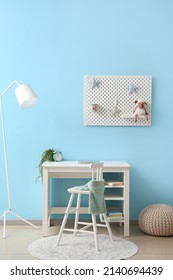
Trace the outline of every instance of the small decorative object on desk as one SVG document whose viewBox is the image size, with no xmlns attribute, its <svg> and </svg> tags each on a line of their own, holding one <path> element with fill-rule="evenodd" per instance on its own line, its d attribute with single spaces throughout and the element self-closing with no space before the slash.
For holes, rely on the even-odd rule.
<svg viewBox="0 0 173 280">
<path fill-rule="evenodd" d="M 53 156 L 54 161 L 61 161 L 62 159 L 62 152 L 58 149 L 54 151 Z"/>
<path fill-rule="evenodd" d="M 101 161 L 78 161 L 78 164 L 89 164 L 96 163 L 94 164 L 98 163 L 101 163 Z"/>
<path fill-rule="evenodd" d="M 42 178 L 42 164 L 46 161 L 61 161 L 62 159 L 62 154 L 60 150 L 59 149 L 53 150 L 55 149 L 48 149 L 44 151 L 41 157 L 41 158 L 40 162 L 38 166 L 39 170 L 39 175 L 36 179 L 36 181 L 41 178 Z"/>
</svg>

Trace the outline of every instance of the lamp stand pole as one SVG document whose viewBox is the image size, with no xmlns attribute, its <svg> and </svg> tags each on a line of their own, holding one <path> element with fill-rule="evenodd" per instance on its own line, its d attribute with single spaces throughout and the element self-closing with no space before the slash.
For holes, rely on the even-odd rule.
<svg viewBox="0 0 173 280">
<path fill-rule="evenodd" d="M 2 103 L 2 97 L 14 83 L 17 83 L 18 87 L 20 85 L 17 81 L 13 81 L 9 86 L 0 96 L 0 106 L 1 122 L 2 130 L 3 144 L 4 158 L 5 164 L 6 182 L 7 191 L 8 201 L 8 207 L 3 213 L 0 217 L 1 220 L 3 217 L 3 238 L 6 238 L 6 217 L 9 213 L 10 214 L 21 220 L 37 229 L 39 229 L 40 228 L 36 226 L 30 222 L 23 218 L 18 215 L 11 210 L 11 203 L 10 188 L 8 170 L 8 165 L 6 147 L 6 141 L 5 134 L 4 121 Z"/>
</svg>

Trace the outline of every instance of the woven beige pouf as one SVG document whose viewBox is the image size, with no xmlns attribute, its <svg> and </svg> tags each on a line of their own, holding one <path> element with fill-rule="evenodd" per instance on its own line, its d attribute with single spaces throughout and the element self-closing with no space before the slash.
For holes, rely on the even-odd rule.
<svg viewBox="0 0 173 280">
<path fill-rule="evenodd" d="M 140 214 L 139 217 L 138 221 L 140 229 L 144 232 L 151 235 L 160 236 L 172 236 L 173 234 L 173 207 L 169 205 L 163 204 L 153 204 L 143 209 Z"/>
</svg>

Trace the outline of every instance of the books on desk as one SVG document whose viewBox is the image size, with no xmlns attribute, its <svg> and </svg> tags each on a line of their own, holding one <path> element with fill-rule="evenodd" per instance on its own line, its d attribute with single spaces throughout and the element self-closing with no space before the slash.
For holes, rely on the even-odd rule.
<svg viewBox="0 0 173 280">
<path fill-rule="evenodd" d="M 108 212 L 107 214 L 109 223 L 110 222 L 114 222 L 123 220 L 123 213 L 118 211 L 111 211 L 113 212 Z"/>
<path fill-rule="evenodd" d="M 89 164 L 96 163 L 94 164 L 98 163 L 101 163 L 101 161 L 78 161 L 78 164 Z"/>
<path fill-rule="evenodd" d="M 93 161 L 78 161 L 78 164 L 88 164 L 95 163 Z"/>
</svg>

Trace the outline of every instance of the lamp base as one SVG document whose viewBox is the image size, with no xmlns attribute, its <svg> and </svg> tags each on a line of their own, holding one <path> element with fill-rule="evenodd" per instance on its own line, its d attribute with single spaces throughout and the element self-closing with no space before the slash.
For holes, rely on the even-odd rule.
<svg viewBox="0 0 173 280">
<path fill-rule="evenodd" d="M 36 226 L 30 222 L 16 214 L 17 213 L 12 212 L 11 209 L 6 209 L 0 217 L 0 220 L 2 217 L 4 222 L 3 225 L 3 238 L 6 238 L 6 217 L 9 213 L 10 214 L 21 220 L 37 229 L 38 229 L 40 228 Z"/>
</svg>

